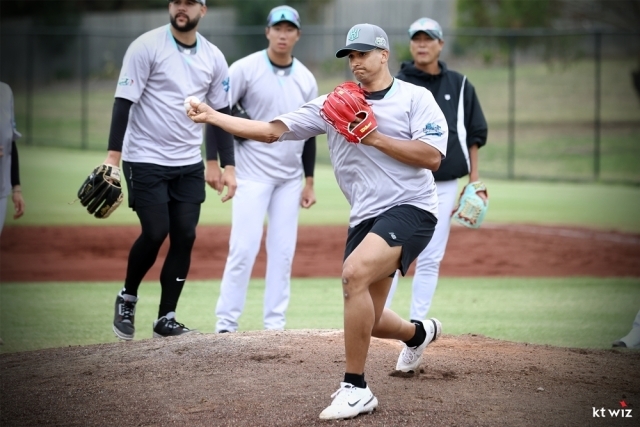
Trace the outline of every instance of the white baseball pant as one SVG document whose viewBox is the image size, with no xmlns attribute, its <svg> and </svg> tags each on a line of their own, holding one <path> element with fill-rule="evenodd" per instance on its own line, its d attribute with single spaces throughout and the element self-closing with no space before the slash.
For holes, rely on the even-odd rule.
<svg viewBox="0 0 640 427">
<path fill-rule="evenodd" d="M 451 213 L 458 197 L 458 179 L 449 181 L 436 181 L 438 200 L 438 221 L 432 239 L 416 260 L 416 268 L 413 280 L 411 305 L 410 306 L 410 319 L 422 321 L 426 319 L 437 285 L 440 264 L 444 256 L 450 231 Z M 385 306 L 390 307 L 398 282 L 400 273 L 396 272 Z"/>
<path fill-rule="evenodd" d="M 267 259 L 263 313 L 264 329 L 281 330 L 285 328 L 285 313 L 289 303 L 291 270 L 297 237 L 298 218 L 303 179 L 295 179 L 276 184 L 266 183 L 243 179 L 237 179 L 238 187 L 232 203 L 232 226 L 229 244 L 229 252 L 221 284 L 220 294 L 216 308 L 216 331 L 225 330 L 232 332 L 238 330 L 238 320 L 244 308 L 250 278 L 262 238 L 265 215 L 267 215 L 266 251 Z"/>
<path fill-rule="evenodd" d="M 640 310 L 636 316 L 631 330 L 626 336 L 620 339 L 620 341 L 623 341 L 628 348 L 640 348 Z"/>
</svg>

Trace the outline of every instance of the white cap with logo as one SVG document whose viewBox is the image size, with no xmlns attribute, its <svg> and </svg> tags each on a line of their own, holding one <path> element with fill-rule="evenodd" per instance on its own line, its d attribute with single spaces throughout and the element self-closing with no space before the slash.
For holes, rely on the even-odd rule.
<svg viewBox="0 0 640 427">
<path fill-rule="evenodd" d="M 439 23 L 435 20 L 428 18 L 424 17 L 419 19 L 412 23 L 408 31 L 410 39 L 411 38 L 418 32 L 423 32 L 433 39 L 443 40 L 443 34 L 442 29 Z"/>
<path fill-rule="evenodd" d="M 288 22 L 300 29 L 301 25 L 299 15 L 296 9 L 286 5 L 282 5 L 273 8 L 270 12 L 267 18 L 267 26 L 270 27 L 277 24 L 281 22 Z"/>
<path fill-rule="evenodd" d="M 371 24 L 365 23 L 353 26 L 349 31 L 346 38 L 346 45 L 336 52 L 336 57 L 341 58 L 348 55 L 350 51 L 368 52 L 377 49 L 389 50 L 389 40 L 387 35 L 384 30 L 378 26 Z"/>
<path fill-rule="evenodd" d="M 201 4 L 206 6 L 206 0 L 194 0 L 197 2 Z M 173 0 L 169 0 L 170 4 Z"/>
</svg>

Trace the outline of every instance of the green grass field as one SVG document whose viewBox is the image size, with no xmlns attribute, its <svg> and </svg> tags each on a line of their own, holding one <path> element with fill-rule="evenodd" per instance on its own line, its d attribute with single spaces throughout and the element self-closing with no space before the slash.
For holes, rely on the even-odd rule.
<svg viewBox="0 0 640 427">
<path fill-rule="evenodd" d="M 611 341 L 626 334 L 640 305 L 640 278 L 554 278 L 534 279 L 514 278 L 442 278 L 430 314 L 443 320 L 446 334 L 476 333 L 509 340 L 575 347 L 608 347 Z M 122 284 L 116 283 L 3 283 L 0 287 L 0 337 L 5 341 L 0 352 L 12 352 L 59 346 L 92 344 L 115 341 L 110 329 L 114 296 Z M 528 223 L 591 227 L 640 233 L 640 188 L 599 184 L 577 184 L 488 180 L 491 202 L 487 221 L 497 223 Z M 103 159 L 101 153 L 45 147 L 21 147 L 22 182 L 27 206 L 27 214 L 18 221 L 8 220 L 8 226 L 58 224 L 102 225 L 137 224 L 136 216 L 124 205 L 108 220 L 100 221 L 87 214 L 78 203 L 70 205 L 80 184 L 92 167 Z M 338 278 L 320 279 L 293 279 L 287 328 L 340 328 L 342 324 L 342 304 Z M 316 185 L 319 203 L 309 211 L 302 212 L 301 224 L 347 224 L 348 208 L 329 167 L 320 165 L 317 172 Z M 219 287 L 219 280 L 189 282 L 183 294 L 179 309 L 181 321 L 204 332 L 212 332 L 214 327 L 214 309 Z M 159 296 L 159 285 L 149 281 L 141 287 L 141 300 L 137 311 L 138 339 L 149 338 Z M 252 280 L 245 312 L 241 320 L 243 330 L 260 329 L 264 280 Z M 202 224 L 229 224 L 230 204 L 222 204 L 211 190 L 202 215 Z M 404 278 L 394 299 L 394 308 L 407 317 L 410 294 L 410 279 Z"/>
<path fill-rule="evenodd" d="M 524 223 L 580 226 L 640 233 L 640 187 L 620 186 L 591 183 L 578 184 L 526 181 L 487 180 L 491 201 L 486 221 L 498 223 Z M 77 190 L 92 168 L 104 160 L 104 153 L 45 147 L 32 147 L 20 146 L 20 153 L 22 186 L 28 209 L 24 217 L 16 221 L 11 218 L 7 219 L 7 225 L 41 225 L 52 224 L 61 225 L 82 224 L 91 225 L 138 224 L 136 215 L 125 206 L 120 207 L 108 220 L 100 221 L 87 214 L 79 203 L 69 204 L 75 199 Z M 338 187 L 332 169 L 325 165 L 318 165 L 315 179 L 318 202 L 312 209 L 301 211 L 300 224 L 347 224 L 349 207 Z M 222 204 L 214 191 L 209 189 L 201 218 L 201 224 L 230 224 L 231 203 Z"/>
<path fill-rule="evenodd" d="M 508 132 L 507 128 L 508 76 L 505 67 L 471 67 L 464 70 L 478 91 L 490 127 L 489 142 L 480 152 L 481 173 L 488 185 L 491 201 L 486 221 L 490 223 L 518 223 L 575 226 L 640 233 L 640 187 L 589 182 L 593 176 L 593 68 L 587 62 L 577 63 L 564 70 L 552 70 L 542 65 L 520 64 L 517 70 L 516 99 L 517 111 L 515 177 L 543 177 L 550 181 L 509 181 L 498 179 L 507 175 Z M 477 333 L 510 340 L 566 346 L 605 348 L 628 331 L 640 305 L 640 278 L 554 278 L 536 279 L 512 278 L 442 278 L 430 314 L 441 319 L 450 334 Z M 89 87 L 86 133 L 89 150 L 79 151 L 81 136 L 81 104 L 79 84 L 70 84 L 36 89 L 31 145 L 19 142 L 23 190 L 27 205 L 26 215 L 16 222 L 9 217 L 5 226 L 66 225 L 138 225 L 136 215 L 124 205 L 104 222 L 91 217 L 75 200 L 77 189 L 93 167 L 104 159 L 113 99 L 114 83 L 91 81 Z M 114 295 L 122 284 L 116 283 L 1 283 L 0 288 L 0 337 L 5 341 L 0 352 L 24 351 L 56 346 L 81 345 L 115 341 L 110 329 Z M 621 74 L 628 75 L 632 61 L 613 61 L 603 64 L 602 135 L 601 180 L 640 183 L 640 104 Z M 288 328 L 341 328 L 342 306 L 337 278 L 320 279 L 293 279 Z M 301 212 L 300 224 L 347 224 L 349 209 L 330 169 L 325 138 L 319 139 L 316 179 L 317 205 Z M 180 320 L 205 332 L 212 332 L 219 280 L 188 283 L 180 303 Z M 159 284 L 152 282 L 143 284 L 137 313 L 140 339 L 149 338 L 159 295 Z M 251 282 L 246 310 L 241 320 L 243 330 L 261 329 L 262 279 Z M 203 225 L 230 223 L 231 203 L 223 204 L 210 189 L 200 218 Z M 408 315 L 410 279 L 403 279 L 393 305 L 402 315 Z M 26 104 L 25 94 L 15 93 L 18 128 L 24 131 Z M 320 93 L 328 92 L 344 78 L 321 79 Z M 587 181 L 583 183 L 551 182 L 558 179 Z"/>
<path fill-rule="evenodd" d="M 595 139 L 594 132 L 595 103 L 594 98 L 594 64 L 590 61 L 575 61 L 566 67 L 550 67 L 543 63 L 521 63 L 517 64 L 515 94 L 516 112 L 514 177 L 534 177 L 547 179 L 591 181 L 595 179 L 594 168 Z M 632 88 L 630 72 L 636 65 L 633 60 L 605 60 L 602 65 L 601 114 L 599 180 L 640 184 L 640 144 L 640 103 Z M 486 66 L 453 63 L 454 68 L 466 74 L 476 89 L 489 125 L 489 142 L 481 152 L 480 170 L 485 176 L 497 178 L 508 177 L 508 109 L 509 103 L 508 68 L 502 65 Z M 37 88 L 33 100 L 32 145 L 80 148 L 83 135 L 82 126 L 83 109 L 80 82 L 71 82 Z M 115 85 L 112 81 L 92 80 L 88 85 L 86 104 L 86 146 L 90 149 L 104 151 L 108 137 Z M 16 119 L 19 130 L 28 135 L 26 124 L 27 102 L 25 94 L 17 92 L 15 101 Z M 342 76 L 319 76 L 319 93 L 326 93 L 346 78 Z M 325 140 L 321 136 L 318 148 L 318 162 L 329 164 Z"/>
<path fill-rule="evenodd" d="M 570 347 L 608 348 L 613 340 L 626 334 L 640 305 L 640 278 L 614 279 L 574 278 L 563 279 L 545 278 L 528 279 L 508 278 L 442 278 L 429 315 L 442 320 L 444 333 L 456 335 L 474 333 L 507 340 Z M 113 300 L 121 285 L 117 283 L 22 283 L 2 285 L 0 296 L 0 331 L 5 344 L 0 349 L 3 353 L 53 347 L 83 345 L 117 341 L 111 330 Z M 341 287 L 338 278 L 293 279 L 290 305 L 287 314 L 287 327 L 291 329 L 342 329 L 342 310 Z M 180 321 L 204 333 L 213 333 L 215 321 L 214 309 L 219 291 L 219 280 L 190 282 L 185 288 L 179 306 Z M 160 293 L 158 283 L 144 282 L 141 288 L 141 297 L 136 310 L 137 339 L 149 339 Z M 246 307 L 240 321 L 242 330 L 262 329 L 262 304 L 264 280 L 251 280 Z M 391 307 L 406 318 L 410 300 L 410 279 L 404 277 L 398 287 Z"/>
</svg>

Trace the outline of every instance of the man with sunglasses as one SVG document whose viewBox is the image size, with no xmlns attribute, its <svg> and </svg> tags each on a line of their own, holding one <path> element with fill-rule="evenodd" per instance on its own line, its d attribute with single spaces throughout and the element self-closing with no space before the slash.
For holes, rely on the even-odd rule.
<svg viewBox="0 0 640 427">
<path fill-rule="evenodd" d="M 313 184 L 316 145 L 315 136 L 304 140 L 277 142 L 269 145 L 250 139 L 236 138 L 235 153 L 238 188 L 232 205 L 232 226 L 229 244 L 229 252 L 221 284 L 220 294 L 216 308 L 216 332 L 233 332 L 237 330 L 245 302 L 252 269 L 261 244 L 265 215 L 268 221 L 266 239 L 267 260 L 263 309 L 263 326 L 269 330 L 282 330 L 285 326 L 285 313 L 289 303 L 291 269 L 296 245 L 299 209 L 311 207 L 316 202 Z M 295 110 L 318 95 L 317 83 L 313 75 L 293 54 L 293 50 L 301 35 L 299 13 L 290 6 L 277 6 L 269 12 L 265 33 L 269 47 L 238 60 L 230 66 L 230 103 L 255 120 L 268 121 L 279 115 Z"/>
</svg>

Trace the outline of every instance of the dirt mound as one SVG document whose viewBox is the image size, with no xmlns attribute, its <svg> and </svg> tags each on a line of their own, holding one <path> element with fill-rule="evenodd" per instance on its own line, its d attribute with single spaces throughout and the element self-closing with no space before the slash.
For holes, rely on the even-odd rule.
<svg viewBox="0 0 640 427">
<path fill-rule="evenodd" d="M 0 424 L 10 426 L 37 425 L 88 426 L 92 425 L 277 426 L 318 426 L 332 424 L 318 420 L 318 413 L 331 402 L 330 396 L 337 388 L 344 372 L 343 335 L 341 331 L 292 330 L 283 332 L 248 332 L 216 335 L 207 334 L 165 339 L 154 339 L 80 347 L 71 347 L 0 355 L 2 378 Z M 401 346 L 399 342 L 373 339 L 366 371 L 366 379 L 380 402 L 375 414 L 361 416 L 347 423 L 354 426 L 540 426 L 632 425 L 640 415 L 640 352 L 613 350 L 585 350 L 513 343 L 473 335 L 443 336 L 427 348 L 421 372 L 412 376 L 398 376 L 393 371 Z"/>
<path fill-rule="evenodd" d="M 509 226 L 488 224 L 477 230 L 453 226 L 447 250 L 440 271 L 442 276 L 546 276 L 550 277 L 571 276 L 640 276 L 640 236 L 612 232 L 537 226 Z M 139 227 L 86 227 L 8 227 L 3 232 L 0 250 L 0 279 L 5 282 L 36 281 L 88 281 L 123 280 L 130 247 L 139 234 Z M 333 226 L 300 226 L 292 271 L 294 277 L 340 277 L 347 228 Z M 212 279 L 221 278 L 228 251 L 229 227 L 198 226 L 189 279 Z M 166 241 L 157 261 L 145 278 L 157 281 L 168 246 Z M 266 261 L 264 246 L 260 251 L 253 270 L 253 277 L 264 277 Z M 408 274 L 413 274 L 414 264 Z"/>
<path fill-rule="evenodd" d="M 259 331 L 217 335 L 209 334 L 167 339 L 62 348 L 0 355 L 0 426 L 88 425 L 283 426 L 328 425 L 317 418 L 321 410 L 329 404 L 345 369 L 342 331 L 291 331 L 281 332 Z M 413 376 L 399 375 L 393 371 L 401 346 L 398 342 L 373 339 L 365 376 L 381 404 L 376 412 L 347 422 L 355 426 L 539 426 L 634 425 L 640 415 L 640 351 L 570 349 L 513 343 L 472 335 L 443 337 L 428 347 L 422 371 Z M 476 231 L 454 227 L 440 273 L 445 276 L 640 276 L 640 236 L 610 232 L 534 226 L 488 226 Z M 139 227 L 11 227 L 4 229 L 0 249 L 1 281 L 123 280 L 129 248 L 139 233 Z M 293 268 L 293 277 L 340 276 L 346 228 L 342 227 L 301 227 Z M 189 279 L 221 278 L 228 249 L 229 227 L 199 227 Z M 264 277 L 266 256 L 262 247 L 252 276 Z M 146 278 L 157 280 L 167 245 Z"/>
</svg>

